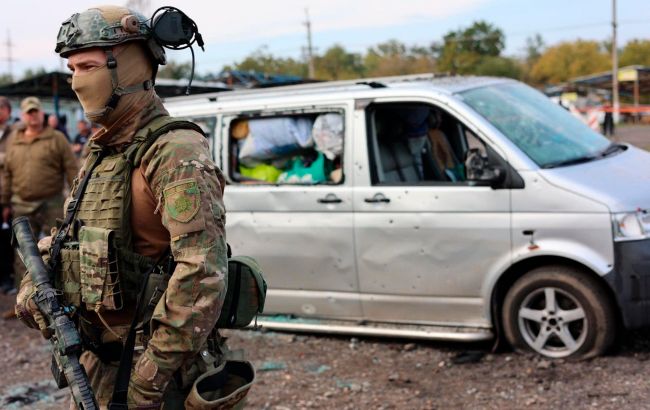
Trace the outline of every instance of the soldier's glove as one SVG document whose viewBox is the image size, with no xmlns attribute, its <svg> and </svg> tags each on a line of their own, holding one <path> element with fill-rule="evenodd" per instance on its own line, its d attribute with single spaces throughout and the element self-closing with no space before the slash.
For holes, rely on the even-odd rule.
<svg viewBox="0 0 650 410">
<path fill-rule="evenodd" d="M 20 290 L 17 295 L 17 302 L 15 306 L 15 312 L 18 319 L 28 327 L 40 330 L 44 338 L 48 339 L 51 337 L 51 333 L 47 326 L 47 323 L 41 313 L 33 299 L 35 292 L 35 290 L 32 285 L 31 281 L 22 281 Z"/>
<path fill-rule="evenodd" d="M 161 375 L 158 371 L 158 367 L 152 360 L 147 357 L 145 352 L 139 359 L 135 366 L 130 379 L 127 400 L 129 408 L 132 406 L 137 409 L 144 410 L 150 410 L 159 409 L 162 405 L 162 398 L 165 386 L 161 382 Z"/>
</svg>

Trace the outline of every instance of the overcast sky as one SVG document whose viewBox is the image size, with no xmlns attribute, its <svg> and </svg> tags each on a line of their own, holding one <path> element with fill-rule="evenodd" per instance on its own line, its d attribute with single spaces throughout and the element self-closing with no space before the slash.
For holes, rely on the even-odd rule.
<svg viewBox="0 0 650 410">
<path fill-rule="evenodd" d="M 201 73 L 218 71 L 222 65 L 240 60 L 264 44 L 273 55 L 299 58 L 306 43 L 305 22 L 305 8 L 309 9 L 313 32 L 313 42 L 318 52 L 338 42 L 351 51 L 363 52 L 370 46 L 394 38 L 410 45 L 426 45 L 438 40 L 448 31 L 468 26 L 475 20 L 484 19 L 503 29 L 506 35 L 506 55 L 521 55 L 527 37 L 540 32 L 547 44 L 578 38 L 604 40 L 611 36 L 611 0 L 307 0 L 255 0 L 245 1 L 185 0 L 174 4 L 195 20 L 206 42 L 206 53 L 197 50 L 197 71 Z M 65 67 L 53 50 L 60 23 L 74 13 L 95 5 L 98 1 L 70 0 L 55 2 L 30 0 L 8 1 L 0 15 L 0 25 L 6 32 L 0 31 L 0 73 L 9 72 L 7 37 L 11 38 L 14 76 L 20 78 L 26 69 L 43 67 L 49 71 Z M 632 38 L 650 39 L 650 0 L 618 0 L 619 45 Z M 179 62 L 190 61 L 189 50 L 169 52 L 170 58 Z M 149 14 L 166 3 L 156 0 L 150 0 Z"/>
</svg>

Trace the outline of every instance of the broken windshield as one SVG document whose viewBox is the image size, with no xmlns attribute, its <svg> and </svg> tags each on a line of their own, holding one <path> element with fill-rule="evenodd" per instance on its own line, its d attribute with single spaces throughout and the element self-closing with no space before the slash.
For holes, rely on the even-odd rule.
<svg viewBox="0 0 650 410">
<path fill-rule="evenodd" d="M 603 136 L 595 132 L 564 109 L 551 101 L 541 93 L 525 85 L 518 83 L 507 83 L 472 89 L 461 93 L 463 101 L 484 117 L 541 167 L 557 166 L 557 164 L 571 165 L 597 158 L 611 143 Z"/>
</svg>

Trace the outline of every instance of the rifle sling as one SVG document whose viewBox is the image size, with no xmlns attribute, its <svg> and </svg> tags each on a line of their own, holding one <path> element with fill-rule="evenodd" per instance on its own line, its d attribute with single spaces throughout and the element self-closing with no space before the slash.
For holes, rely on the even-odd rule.
<svg viewBox="0 0 650 410">
<path fill-rule="evenodd" d="M 51 248 L 52 249 L 49 264 L 51 274 L 54 274 L 60 259 L 60 254 L 64 241 L 67 236 L 71 226 L 73 225 L 74 218 L 80 205 L 85 189 L 94 169 L 99 165 L 107 153 L 107 149 L 102 149 L 98 154 L 95 160 L 84 176 L 73 199 L 67 205 L 65 218 L 56 235 Z"/>
</svg>

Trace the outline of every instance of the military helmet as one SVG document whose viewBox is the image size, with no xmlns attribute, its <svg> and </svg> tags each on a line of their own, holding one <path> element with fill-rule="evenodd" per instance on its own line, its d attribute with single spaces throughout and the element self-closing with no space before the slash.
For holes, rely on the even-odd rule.
<svg viewBox="0 0 650 410">
<path fill-rule="evenodd" d="M 159 64 L 165 64 L 166 60 L 165 53 L 162 47 L 153 39 L 151 29 L 147 18 L 137 12 L 124 7 L 116 6 L 102 6 L 89 9 L 83 12 L 74 14 L 70 18 L 63 22 L 59 31 L 55 51 L 65 58 L 76 51 L 94 47 L 110 47 L 130 41 L 141 41 L 145 42 L 155 62 Z"/>
</svg>

